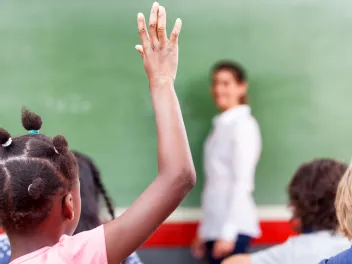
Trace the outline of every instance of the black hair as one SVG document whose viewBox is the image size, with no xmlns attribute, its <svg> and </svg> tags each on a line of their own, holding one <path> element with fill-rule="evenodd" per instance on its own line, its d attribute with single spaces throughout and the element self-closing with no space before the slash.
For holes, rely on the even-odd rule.
<svg viewBox="0 0 352 264">
<path fill-rule="evenodd" d="M 230 61 L 220 61 L 213 66 L 212 72 L 213 74 L 219 71 L 224 70 L 230 71 L 237 82 L 241 83 L 247 81 L 247 76 L 246 72 L 242 66 L 239 63 Z"/>
<path fill-rule="evenodd" d="M 303 232 L 306 230 L 313 231 L 325 230 L 336 231 L 338 224 L 334 203 L 338 185 L 343 175 L 347 169 L 347 165 L 343 163 L 330 159 L 317 159 L 300 166 L 296 172 L 288 187 L 289 202 L 294 208 L 294 217 L 300 221 L 296 231 Z"/>
<path fill-rule="evenodd" d="M 74 151 L 74 154 L 77 159 L 79 170 L 80 179 L 81 187 L 81 197 L 82 205 L 81 216 L 77 227 L 75 231 L 75 234 L 93 229 L 101 224 L 99 216 L 99 196 L 102 195 L 104 199 L 109 213 L 112 219 L 114 219 L 115 215 L 111 199 L 108 194 L 101 180 L 100 173 L 98 169 L 92 160 L 87 156 L 79 152 Z"/>
<path fill-rule="evenodd" d="M 66 139 L 61 135 L 51 138 L 42 134 L 29 134 L 13 138 L 6 130 L 0 128 L 0 223 L 6 232 L 12 231 L 17 232 L 28 231 L 36 227 L 44 221 L 51 212 L 52 205 L 54 198 L 59 195 L 63 195 L 70 191 L 73 185 L 78 179 L 78 173 L 76 160 L 73 154 L 69 151 Z M 28 131 L 39 131 L 42 126 L 42 120 L 40 116 L 26 109 L 22 109 L 22 125 Z"/>
</svg>

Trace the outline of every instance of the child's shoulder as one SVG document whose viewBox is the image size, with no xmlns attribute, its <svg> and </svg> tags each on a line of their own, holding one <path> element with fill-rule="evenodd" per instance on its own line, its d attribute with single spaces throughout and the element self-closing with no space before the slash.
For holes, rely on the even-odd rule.
<svg viewBox="0 0 352 264">
<path fill-rule="evenodd" d="M 102 225 L 92 230 L 82 232 L 74 236 L 67 236 L 65 235 L 61 237 L 58 243 L 51 247 L 46 247 L 39 250 L 23 256 L 13 261 L 11 264 L 32 264 L 53 263 L 57 264 L 72 263 L 98 263 L 107 264 L 107 259 L 105 242 L 104 227 Z"/>
<path fill-rule="evenodd" d="M 100 253 L 101 252 L 106 252 L 105 239 L 104 229 L 103 225 L 91 230 L 82 232 L 73 236 L 62 236 L 58 244 L 52 248 L 54 251 L 59 250 L 63 252 L 67 255 L 72 255 L 76 257 L 80 256 L 83 257 L 86 255 L 92 255 L 96 252 Z"/>
<path fill-rule="evenodd" d="M 291 237 L 287 240 L 291 243 L 304 244 L 313 244 L 311 245 L 321 244 L 323 242 L 329 246 L 337 244 L 343 244 L 344 248 L 346 248 L 346 245 L 349 245 L 348 239 L 338 234 L 330 232 L 331 231 L 320 231 L 316 232 L 304 234 L 302 234 L 295 236 Z"/>
<path fill-rule="evenodd" d="M 319 263 L 321 264 L 348 264 L 352 263 L 352 248 L 350 248 L 346 250 L 329 259 L 324 260 Z"/>
</svg>

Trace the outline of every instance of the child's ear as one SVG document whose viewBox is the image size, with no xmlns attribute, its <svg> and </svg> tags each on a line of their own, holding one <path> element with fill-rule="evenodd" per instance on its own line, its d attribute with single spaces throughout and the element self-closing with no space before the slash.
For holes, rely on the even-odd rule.
<svg viewBox="0 0 352 264">
<path fill-rule="evenodd" d="M 73 201 L 73 197 L 71 193 L 68 193 L 63 199 L 62 207 L 63 213 L 65 218 L 69 220 L 73 220 L 74 218 Z"/>
</svg>

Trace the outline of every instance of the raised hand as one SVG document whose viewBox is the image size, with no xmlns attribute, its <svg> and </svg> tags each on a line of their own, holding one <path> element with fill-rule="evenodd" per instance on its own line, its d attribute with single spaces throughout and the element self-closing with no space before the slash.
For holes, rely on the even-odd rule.
<svg viewBox="0 0 352 264">
<path fill-rule="evenodd" d="M 150 34 L 148 34 L 144 15 L 140 12 L 137 19 L 138 23 L 138 29 L 142 45 L 136 45 L 136 49 L 141 55 L 143 59 L 145 69 L 152 87 L 154 83 L 158 83 L 164 79 L 170 79 L 175 80 L 178 66 L 178 39 L 181 29 L 182 23 L 180 19 L 178 18 L 170 35 L 170 39 L 167 38 L 166 27 L 166 12 L 164 7 L 155 2 L 152 6 L 149 23 L 149 30 Z"/>
<path fill-rule="evenodd" d="M 144 16 L 138 13 L 138 28 L 143 45 L 135 46 L 142 56 L 144 64 L 150 83 L 150 92 L 154 109 L 158 142 L 158 176 L 130 207 L 119 217 L 104 225 L 105 240 L 108 263 L 120 263 L 145 242 L 179 205 L 196 183 L 196 174 L 179 103 L 174 87 L 174 80 L 176 76 L 178 60 L 178 38 L 181 28 L 181 22 L 178 18 L 169 40 L 166 35 L 166 15 L 165 8 L 154 2 L 150 17 L 150 37 L 147 31 Z"/>
</svg>

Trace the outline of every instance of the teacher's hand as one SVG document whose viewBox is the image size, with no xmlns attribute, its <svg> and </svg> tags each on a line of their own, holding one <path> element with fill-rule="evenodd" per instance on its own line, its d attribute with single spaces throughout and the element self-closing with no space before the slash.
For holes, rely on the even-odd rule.
<svg viewBox="0 0 352 264">
<path fill-rule="evenodd" d="M 194 258 L 199 259 L 200 259 L 204 258 L 205 254 L 205 246 L 203 241 L 199 240 L 200 239 L 196 237 L 193 242 L 191 246 L 191 252 Z"/>
<path fill-rule="evenodd" d="M 218 240 L 217 240 L 214 245 L 212 253 L 212 255 L 215 259 L 219 259 L 227 256 L 231 254 L 231 252 L 233 252 L 235 245 L 234 241 Z"/>
</svg>

